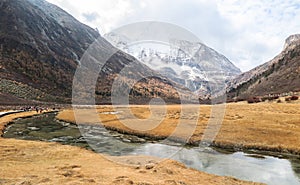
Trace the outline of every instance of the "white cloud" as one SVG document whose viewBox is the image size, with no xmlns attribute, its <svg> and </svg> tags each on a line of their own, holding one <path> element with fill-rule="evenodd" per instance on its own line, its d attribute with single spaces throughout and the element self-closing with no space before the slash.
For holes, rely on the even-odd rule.
<svg viewBox="0 0 300 185">
<path fill-rule="evenodd" d="M 172 23 L 185 28 L 197 35 L 203 42 L 226 56 L 244 71 L 252 68 L 269 60 L 280 52 L 284 44 L 284 39 L 291 34 L 300 32 L 300 3 L 296 0 L 285 0 L 259 1 L 247 0 L 243 1 L 233 0 L 213 0 L 211 1 L 201 0 L 117 0 L 113 1 L 101 0 L 47 0 L 50 2 L 56 4 L 64 9 L 81 21 L 93 27 L 98 27 L 101 33 L 105 33 L 126 24 L 134 22 L 150 20 L 167 22 Z"/>
<path fill-rule="evenodd" d="M 224 51 L 239 65 L 239 59 L 244 58 L 247 62 L 243 61 L 244 67 L 240 66 L 243 70 L 252 68 L 259 64 L 268 61 L 281 51 L 284 44 L 284 39 L 290 35 L 295 33 L 300 32 L 300 24 L 299 20 L 300 8 L 300 4 L 296 1 L 289 0 L 285 1 L 284 0 L 262 1 L 231 1 L 219 0 L 217 2 L 221 15 L 227 19 L 230 20 L 236 30 L 237 38 L 233 41 L 233 45 L 231 51 Z"/>
<path fill-rule="evenodd" d="M 46 0 L 49 2 L 57 5 L 65 10 L 71 14 L 80 21 L 94 28 L 96 27 L 103 33 L 108 32 L 121 22 L 126 16 L 130 14 L 131 10 L 131 6 L 129 1 L 118 0 L 110 1 L 100 0 L 102 1 L 96 0 L 84 0 L 86 1 L 80 0 Z M 96 19 L 89 19 L 88 16 L 94 16 Z"/>
</svg>

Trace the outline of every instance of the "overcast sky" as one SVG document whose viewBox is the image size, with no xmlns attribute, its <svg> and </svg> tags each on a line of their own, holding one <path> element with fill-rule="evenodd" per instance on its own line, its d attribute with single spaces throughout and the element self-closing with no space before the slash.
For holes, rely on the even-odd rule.
<svg viewBox="0 0 300 185">
<path fill-rule="evenodd" d="M 243 71 L 249 70 L 260 64 L 266 62 L 274 57 L 282 50 L 285 40 L 290 34 L 300 33 L 300 0 L 246 0 L 242 1 L 236 0 L 46 0 L 57 5 L 67 11 L 82 22 L 94 28 L 97 27 L 102 35 L 120 26 L 135 22 L 144 21 L 160 21 L 175 24 L 187 29 L 195 34 L 205 44 L 223 54 L 233 62 L 238 67 Z"/>
</svg>

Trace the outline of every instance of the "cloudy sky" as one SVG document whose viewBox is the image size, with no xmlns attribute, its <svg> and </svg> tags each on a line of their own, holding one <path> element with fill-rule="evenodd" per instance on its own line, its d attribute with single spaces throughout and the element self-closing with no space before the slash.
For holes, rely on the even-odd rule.
<svg viewBox="0 0 300 185">
<path fill-rule="evenodd" d="M 114 29 L 127 24 L 142 21 L 160 21 L 175 24 L 184 28 L 192 32 L 207 45 L 213 48 L 224 55 L 243 71 L 246 71 L 275 57 L 282 49 L 284 44 L 284 40 L 291 34 L 300 33 L 300 4 L 299 0 L 247 0 L 243 1 L 235 0 L 112 0 L 46 0 L 57 5 L 67 11 L 82 22 L 94 28 L 97 27 L 101 34 L 107 33 Z"/>
</svg>

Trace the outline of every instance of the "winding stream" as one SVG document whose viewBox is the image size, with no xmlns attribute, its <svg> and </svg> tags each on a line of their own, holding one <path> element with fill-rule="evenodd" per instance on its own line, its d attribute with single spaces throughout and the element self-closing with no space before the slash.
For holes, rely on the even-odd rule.
<svg viewBox="0 0 300 185">
<path fill-rule="evenodd" d="M 56 142 L 83 147 L 88 149 L 92 149 L 96 152 L 103 153 L 115 156 L 130 155 L 142 155 L 155 156 L 163 158 L 171 158 L 181 162 L 190 167 L 213 174 L 224 176 L 231 176 L 240 179 L 276 185 L 295 185 L 300 184 L 300 157 L 295 157 L 281 158 L 265 155 L 255 152 L 250 153 L 223 151 L 207 147 L 180 147 L 173 143 L 165 144 L 134 136 L 124 135 L 112 131 L 108 131 L 102 127 L 98 126 L 82 125 L 78 127 L 68 123 L 57 121 L 55 118 L 56 114 L 52 113 L 36 116 L 31 118 L 19 119 L 8 126 L 4 133 L 4 138 L 14 138 L 28 140 L 34 140 Z M 83 137 L 80 130 L 84 133 Z"/>
</svg>

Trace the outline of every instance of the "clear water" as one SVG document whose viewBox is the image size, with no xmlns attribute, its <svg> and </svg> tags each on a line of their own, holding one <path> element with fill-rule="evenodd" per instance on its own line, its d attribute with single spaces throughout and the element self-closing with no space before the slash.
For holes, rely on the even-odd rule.
<svg viewBox="0 0 300 185">
<path fill-rule="evenodd" d="M 96 152 L 117 156 L 128 155 L 142 155 L 155 156 L 163 158 L 170 158 L 182 162 L 188 166 L 208 173 L 226 176 L 231 176 L 240 179 L 264 183 L 272 185 L 295 185 L 300 184 L 300 158 L 295 157 L 283 158 L 274 157 L 257 153 L 249 153 L 238 152 L 222 151 L 207 147 L 185 147 L 177 146 L 173 143 L 165 144 L 134 136 L 123 135 L 115 132 L 109 131 L 99 126 L 94 126 L 84 125 L 78 127 L 74 125 L 55 120 L 55 114 L 44 114 L 44 115 L 17 120 L 6 129 L 3 137 L 10 138 L 14 138 L 28 140 L 35 140 L 55 142 L 83 147 L 94 150 Z"/>
</svg>

